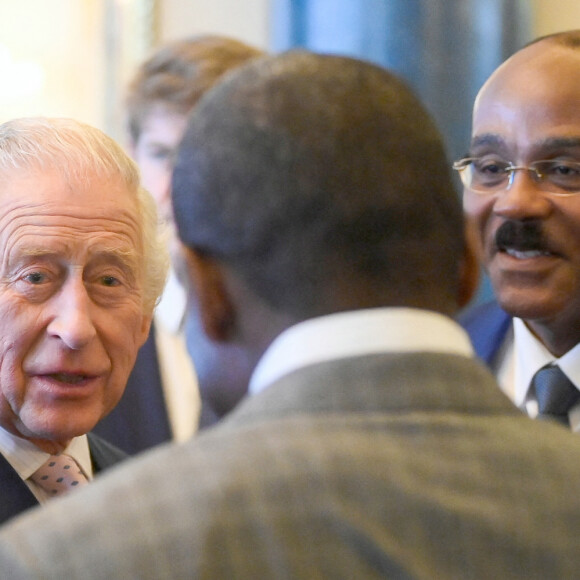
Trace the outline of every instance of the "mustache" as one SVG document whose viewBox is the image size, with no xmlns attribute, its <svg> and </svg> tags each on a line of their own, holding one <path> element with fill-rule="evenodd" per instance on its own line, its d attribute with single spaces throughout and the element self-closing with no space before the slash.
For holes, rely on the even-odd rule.
<svg viewBox="0 0 580 580">
<path fill-rule="evenodd" d="M 500 251 L 509 248 L 521 251 L 544 251 L 548 250 L 548 244 L 543 231 L 541 222 L 537 220 L 518 221 L 514 220 L 510 220 L 503 223 L 496 232 L 495 237 L 495 245 Z"/>
</svg>

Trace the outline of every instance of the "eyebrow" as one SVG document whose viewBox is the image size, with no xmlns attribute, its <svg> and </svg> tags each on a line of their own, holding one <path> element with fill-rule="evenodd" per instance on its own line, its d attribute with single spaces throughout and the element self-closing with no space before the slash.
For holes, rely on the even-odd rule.
<svg viewBox="0 0 580 580">
<path fill-rule="evenodd" d="M 90 260 L 109 260 L 123 267 L 133 268 L 137 267 L 138 261 L 138 253 L 133 250 L 124 250 L 117 248 L 97 248 L 90 253 Z M 58 259 L 62 257 L 61 253 L 52 249 L 41 247 L 27 247 L 20 251 L 21 256 L 51 259 L 51 258 Z"/>
<path fill-rule="evenodd" d="M 576 137 L 548 137 L 533 144 L 533 149 L 542 150 L 550 150 L 563 149 L 580 148 L 580 136 Z M 473 148 L 486 147 L 493 147 L 504 150 L 508 148 L 504 139 L 497 134 L 489 133 L 484 133 L 473 138 L 470 145 L 470 152 Z"/>
<path fill-rule="evenodd" d="M 475 136 L 471 141 L 470 146 L 470 150 L 475 147 L 490 146 L 505 147 L 505 140 L 498 135 L 489 133 Z"/>
</svg>

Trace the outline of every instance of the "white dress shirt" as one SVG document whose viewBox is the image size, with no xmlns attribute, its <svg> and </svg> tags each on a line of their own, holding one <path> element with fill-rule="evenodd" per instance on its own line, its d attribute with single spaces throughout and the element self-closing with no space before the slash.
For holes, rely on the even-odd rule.
<svg viewBox="0 0 580 580">
<path fill-rule="evenodd" d="M 580 387 L 580 344 L 575 347 L 559 358 L 552 355 L 519 318 L 513 318 L 512 326 L 498 352 L 493 368 L 502 389 L 507 395 L 520 409 L 533 418 L 538 415 L 538 407 L 534 392 L 531 388 L 531 381 L 535 373 L 543 366 L 550 363 L 556 363 L 572 383 L 578 388 Z M 574 432 L 580 431 L 580 403 L 569 412 L 570 425 Z"/>
<path fill-rule="evenodd" d="M 51 455 L 41 450 L 29 441 L 16 436 L 0 427 L 0 452 L 6 459 L 28 486 L 40 503 L 47 501 L 50 497 L 47 492 L 29 479 L 29 478 Z M 73 439 L 63 452 L 75 459 L 82 469 L 88 480 L 92 480 L 93 474 L 88 438 L 84 435 Z"/>
<path fill-rule="evenodd" d="M 249 390 L 251 394 L 257 393 L 283 376 L 295 370 L 318 363 L 355 356 L 389 352 L 432 352 L 451 353 L 469 357 L 473 357 L 473 351 L 468 337 L 464 330 L 451 319 L 437 312 L 406 308 L 377 308 L 337 313 L 308 320 L 291 327 L 279 335 L 268 348 L 259 362 L 250 380 Z"/>
</svg>

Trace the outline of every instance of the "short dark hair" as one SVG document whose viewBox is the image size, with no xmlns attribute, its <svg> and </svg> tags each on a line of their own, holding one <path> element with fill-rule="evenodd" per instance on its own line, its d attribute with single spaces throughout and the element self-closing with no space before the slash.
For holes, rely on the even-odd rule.
<svg viewBox="0 0 580 580">
<path fill-rule="evenodd" d="M 173 202 L 179 234 L 185 245 L 232 265 L 256 293 L 277 308 L 303 317 L 323 313 L 333 284 L 354 280 L 360 292 L 389 294 L 389 300 L 405 305 L 436 296 L 439 288 L 455 302 L 459 265 L 464 248 L 463 217 L 460 199 L 454 188 L 442 139 L 430 115 L 412 92 L 397 76 L 378 66 L 351 58 L 292 51 L 245 65 L 209 92 L 196 106 L 178 154 L 173 180 Z"/>
<path fill-rule="evenodd" d="M 153 108 L 161 105 L 173 112 L 186 115 L 202 96 L 223 74 L 249 60 L 264 54 L 262 50 L 230 37 L 215 35 L 202 35 L 190 37 L 169 43 L 156 50 L 138 69 L 128 88 L 126 99 L 127 121 L 130 136 L 135 142 L 139 138 L 144 120 Z"/>
</svg>

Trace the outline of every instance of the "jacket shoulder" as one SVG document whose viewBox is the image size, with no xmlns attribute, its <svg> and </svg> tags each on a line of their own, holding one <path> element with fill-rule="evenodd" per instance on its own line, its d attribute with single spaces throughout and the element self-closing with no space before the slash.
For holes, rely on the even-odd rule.
<svg viewBox="0 0 580 580">
<path fill-rule="evenodd" d="M 487 363 L 490 364 L 493 358 L 502 344 L 510 326 L 512 317 L 502 309 L 496 301 L 490 301 L 471 308 L 464 312 L 459 316 L 458 321 L 469 335 L 475 351 L 478 356 Z"/>
</svg>

